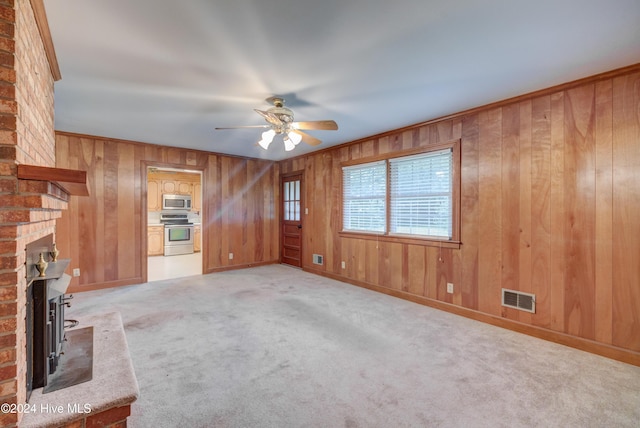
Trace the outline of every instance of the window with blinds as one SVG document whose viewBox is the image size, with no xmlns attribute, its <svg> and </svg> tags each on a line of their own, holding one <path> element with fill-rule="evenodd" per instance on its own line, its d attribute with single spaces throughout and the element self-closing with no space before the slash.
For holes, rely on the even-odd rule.
<svg viewBox="0 0 640 428">
<path fill-rule="evenodd" d="M 457 220 L 459 207 L 457 185 L 459 178 L 455 177 L 459 168 L 459 143 L 452 142 L 427 151 L 414 152 L 373 162 L 343 166 L 343 232 L 368 232 L 400 239 L 404 237 L 415 239 L 456 241 L 459 237 L 459 233 Z"/>
<path fill-rule="evenodd" d="M 433 152 L 410 156 L 389 159 L 389 202 L 389 233 L 396 234 L 421 235 L 448 238 L 452 238 L 452 149 L 446 149 Z"/>
<path fill-rule="evenodd" d="M 343 230 L 348 231 L 375 232 L 386 232 L 386 161 L 381 161 L 351 166 L 343 167 Z"/>
</svg>

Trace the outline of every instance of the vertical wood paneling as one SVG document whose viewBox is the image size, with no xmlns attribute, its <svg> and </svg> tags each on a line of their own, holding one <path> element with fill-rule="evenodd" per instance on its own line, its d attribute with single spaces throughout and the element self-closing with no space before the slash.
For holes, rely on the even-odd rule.
<svg viewBox="0 0 640 428">
<path fill-rule="evenodd" d="M 221 266 L 221 241 L 215 237 L 210 238 L 208 231 L 214 230 L 220 231 L 222 227 L 222 220 L 221 216 L 222 206 L 222 200 L 219 194 L 220 184 L 222 180 L 220 168 L 216 156 L 211 155 L 207 157 L 207 167 L 203 173 L 203 213 L 208 212 L 207 218 L 202 218 L 203 229 L 202 238 L 202 246 L 208 248 L 208 253 L 202 255 L 207 258 L 203 261 L 208 266 Z"/>
<path fill-rule="evenodd" d="M 418 147 L 419 141 L 419 129 L 411 129 L 403 132 L 402 135 L 402 147 L 398 150 L 407 150 Z"/>
<path fill-rule="evenodd" d="M 463 244 L 461 249 L 462 257 L 462 274 L 460 287 L 462 296 L 462 306 L 475 309 L 478 307 L 478 272 L 479 234 L 480 226 L 478 215 L 479 149 L 479 128 L 478 115 L 474 114 L 465 118 L 461 143 L 461 150 L 463 154 L 461 158 L 461 233 Z"/>
<path fill-rule="evenodd" d="M 367 269 L 369 264 L 367 262 L 367 241 L 363 240 L 349 239 L 351 246 L 351 253 L 352 257 L 351 262 L 356 268 L 356 273 L 355 278 L 359 281 L 363 282 L 367 282 L 373 278 L 367 275 Z"/>
<path fill-rule="evenodd" d="M 72 258 L 72 266 L 81 268 L 81 276 L 72 280 L 74 291 L 142 282 L 145 271 L 146 252 L 142 245 L 146 240 L 146 231 L 141 227 L 145 224 L 146 206 L 142 206 L 143 177 L 147 174 L 141 169 L 150 164 L 203 169 L 203 265 L 206 272 L 232 265 L 240 266 L 262 262 L 271 262 L 278 258 L 277 221 L 274 208 L 278 165 L 272 163 L 143 144 L 59 133 L 57 137 L 57 167 L 86 170 L 90 197 L 73 197 L 69 208 L 57 222 L 60 252 Z M 234 260 L 228 260 L 228 252 L 234 252 Z"/>
<path fill-rule="evenodd" d="M 320 171 L 328 171 L 315 177 L 319 180 L 325 200 L 328 204 L 326 208 L 325 215 L 321 217 L 325 226 L 325 230 L 337 230 L 339 222 L 337 221 L 337 205 L 340 195 L 336 192 L 334 192 L 334 188 L 331 183 L 332 174 L 328 173 L 333 170 L 333 157 L 327 153 L 323 153 L 319 160 L 322 166 Z M 322 254 L 328 255 L 328 260 L 325 261 L 325 268 L 332 273 L 340 273 L 340 264 L 343 260 L 340 256 L 340 247 L 337 243 L 333 233 L 323 234 L 324 241 Z M 336 156 L 339 153 L 335 152 Z"/>
<path fill-rule="evenodd" d="M 479 181 L 478 204 L 478 220 L 481 225 L 479 232 L 479 242 L 491 243 L 491 245 L 483 245 L 479 252 L 479 266 L 478 273 L 480 290 L 478 301 L 478 310 L 495 315 L 500 314 L 501 278 L 501 216 L 502 212 L 501 197 L 501 128 L 502 114 L 501 109 L 493 109 L 479 114 Z"/>
<path fill-rule="evenodd" d="M 104 142 L 104 148 L 105 158 L 103 170 L 97 170 L 96 173 L 101 175 L 104 182 L 103 194 L 105 211 L 99 220 L 95 219 L 95 214 L 90 224 L 85 225 L 82 229 L 95 231 L 98 222 L 103 222 L 105 237 L 118 237 L 118 152 L 118 144 L 114 142 Z M 94 250 L 90 248 L 85 249 L 89 252 L 82 250 L 82 258 L 91 253 L 89 260 L 94 259 L 98 265 L 104 266 L 104 281 L 108 282 L 118 280 L 118 265 L 112 261 L 118 260 L 118 246 L 126 243 L 117 239 L 104 239 L 104 260 L 96 259 Z M 89 241 L 84 245 L 92 246 L 94 241 Z"/>
<path fill-rule="evenodd" d="M 640 117 L 640 72 L 586 83 L 476 111 L 458 117 L 386 134 L 301 158 L 306 160 L 306 177 L 313 179 L 317 191 L 309 210 L 323 213 L 322 219 L 311 215 L 306 228 L 313 230 L 313 244 L 325 240 L 320 247 L 333 258 L 327 269 L 336 275 L 445 302 L 543 328 L 628 349 L 640 351 L 640 239 L 640 189 Z M 434 144 L 457 138 L 461 138 L 461 247 L 457 250 L 403 243 L 394 243 L 340 236 L 339 163 Z M 500 306 L 500 287 L 536 294 L 538 311 L 534 314 Z M 455 283 L 455 295 L 446 294 L 446 281 Z M 303 161 L 282 161 L 288 171 Z M 348 263 L 345 270 L 340 269 L 338 257 Z M 320 187 L 331 187 L 330 195 Z M 306 262 L 305 268 L 318 269 Z"/>
<path fill-rule="evenodd" d="M 519 256 L 520 244 L 519 240 L 520 216 L 520 144 L 519 140 L 520 122 L 520 111 L 518 103 L 502 108 L 502 238 L 501 246 L 502 252 L 502 287 L 513 290 L 519 290 Z M 514 309 L 500 308 L 504 317 L 517 320 L 520 312 Z"/>
<path fill-rule="evenodd" d="M 520 291 L 531 293 L 532 291 L 532 213 L 531 209 L 532 187 L 532 102 L 529 100 L 519 103 L 520 119 L 520 133 L 519 137 L 520 147 L 519 153 L 520 161 L 520 178 L 519 195 L 520 199 L 519 208 L 520 234 L 519 239 L 520 243 L 519 260 L 519 277 L 518 282 Z M 532 315 L 526 312 L 518 311 L 517 319 L 522 322 L 527 323 L 532 323 Z"/>
<path fill-rule="evenodd" d="M 377 141 L 371 140 L 369 140 L 362 143 L 361 144 L 361 157 L 371 157 L 377 155 Z"/>
<path fill-rule="evenodd" d="M 595 245 L 595 341 L 612 344 L 612 313 L 613 253 L 613 180 L 612 119 L 612 80 L 596 83 L 596 92 L 595 155 L 596 178 Z"/>
<path fill-rule="evenodd" d="M 261 223 L 264 239 L 262 244 L 263 250 L 262 249 L 263 256 L 258 260 L 278 260 L 280 248 L 279 244 L 280 230 L 272 227 L 273 222 L 279 223 L 279 219 L 277 215 L 277 201 L 280 200 L 280 186 L 276 186 L 275 189 L 270 189 L 270 183 L 279 183 L 280 173 L 280 166 L 277 164 L 271 166 L 266 164 L 261 166 L 262 196 L 263 206 L 259 209 L 262 214 Z"/>
<path fill-rule="evenodd" d="M 330 168 L 325 171 L 325 158 L 323 154 L 314 156 L 314 165 L 318 166 L 314 168 L 313 183 L 313 190 L 314 206 L 321 204 L 325 204 L 324 210 L 320 212 L 314 212 L 313 221 L 313 229 L 310 231 L 313 236 L 313 243 L 312 247 L 314 253 L 321 254 L 325 256 L 324 264 L 316 268 L 324 270 L 333 263 L 333 234 L 326 233 L 315 233 L 312 231 L 321 230 L 328 230 L 331 213 L 331 197 L 326 186 L 325 178 Z M 311 258 L 311 254 L 307 254 L 307 259 Z"/>
<path fill-rule="evenodd" d="M 426 257 L 425 264 L 426 262 L 425 274 L 426 278 L 425 289 L 425 297 L 437 299 L 438 293 L 438 269 L 440 262 L 440 256 L 441 249 L 434 247 L 426 247 Z"/>
<path fill-rule="evenodd" d="M 437 299 L 449 303 L 453 303 L 453 295 L 448 293 L 447 292 L 447 283 L 453 283 L 455 292 L 455 285 L 456 281 L 454 275 L 454 259 L 452 249 L 443 249 L 439 248 L 438 262 L 436 265 L 436 273 L 437 277 L 436 284 Z"/>
<path fill-rule="evenodd" d="M 219 193 L 218 197 L 222 200 L 221 215 L 222 219 L 220 233 L 220 262 L 223 267 L 229 264 L 228 253 L 233 251 L 233 239 L 230 235 L 230 225 L 233 221 L 233 207 L 232 200 L 225 197 L 227 195 L 233 195 L 232 183 L 233 179 L 230 175 L 230 168 L 229 163 L 231 159 L 224 157 L 218 156 L 217 159 L 220 164 L 220 170 L 221 180 L 219 184 Z M 221 177 L 226 177 L 229 179 L 225 180 Z"/>
<path fill-rule="evenodd" d="M 379 281 L 379 265 L 381 262 L 381 253 L 379 250 L 379 241 L 366 240 L 364 243 L 365 247 L 364 258 L 365 256 L 365 282 L 372 284 L 381 284 Z"/>
<path fill-rule="evenodd" d="M 615 226 L 613 244 L 613 345 L 640 351 L 640 215 L 640 167 L 640 72 L 630 75 L 614 78 L 613 86 L 613 222 Z"/>
<path fill-rule="evenodd" d="M 564 224 L 565 220 L 564 213 L 564 103 L 564 91 L 551 95 L 551 133 L 550 178 L 551 182 L 550 197 L 550 232 L 551 236 L 550 255 L 550 282 L 549 287 L 550 303 L 549 307 L 550 313 L 550 328 L 559 331 L 564 331 L 564 287 L 565 279 Z"/>
<path fill-rule="evenodd" d="M 385 287 L 398 290 L 401 290 L 402 282 L 402 244 L 385 242 L 380 242 L 379 245 L 380 263 L 377 265 L 378 271 L 379 284 Z"/>
<path fill-rule="evenodd" d="M 378 154 L 386 154 L 392 151 L 392 148 L 393 142 L 397 137 L 397 135 L 394 135 L 390 136 L 385 136 L 378 139 Z"/>
<path fill-rule="evenodd" d="M 454 137 L 453 130 L 453 120 L 446 120 L 437 123 L 431 127 L 432 131 L 431 138 L 430 137 L 431 143 L 435 143 L 451 141 Z"/>
<path fill-rule="evenodd" d="M 246 221 L 243 227 L 244 256 L 244 260 L 262 260 L 256 256 L 260 254 L 260 250 L 263 241 L 260 236 L 261 235 L 260 220 L 261 212 L 255 208 L 261 203 L 262 198 L 258 197 L 245 197 L 246 203 L 246 211 L 242 214 Z M 245 195 L 250 193 L 254 195 L 260 195 L 262 190 L 261 181 L 257 179 L 260 175 L 255 162 L 247 162 L 246 169 L 246 174 L 248 182 L 247 190 L 245 191 Z M 250 241 L 255 241 L 258 245 L 245 245 Z"/>
<path fill-rule="evenodd" d="M 134 147 L 131 145 L 117 145 L 117 153 L 118 171 L 116 184 L 117 188 L 117 209 L 113 212 L 116 214 L 117 226 L 117 239 L 118 243 L 123 243 L 130 242 L 134 243 L 140 239 L 131 240 L 131 237 L 136 237 L 135 217 L 136 205 L 140 205 L 140 201 L 135 199 L 134 189 L 135 189 Z M 118 245 L 117 256 L 117 275 L 114 279 L 121 277 L 135 277 L 136 273 L 136 264 L 139 254 L 135 252 L 136 248 L 135 245 Z M 137 262 L 138 267 L 141 262 Z"/>
<path fill-rule="evenodd" d="M 550 188 L 550 159 L 551 137 L 551 119 L 550 96 L 535 98 L 532 102 L 532 140 L 536 143 L 532 145 L 531 156 L 531 224 L 532 266 L 531 290 L 536 297 L 536 313 L 533 317 L 533 324 L 548 327 L 550 323 L 550 300 L 549 291 L 550 269 L 550 208 L 549 204 Z"/>
<path fill-rule="evenodd" d="M 458 305 L 462 305 L 463 295 L 461 286 L 462 282 L 462 276 L 463 264 L 461 251 L 450 251 L 451 257 L 451 262 L 448 281 L 454 283 L 454 292 L 452 296 L 452 303 Z M 462 140 L 462 118 L 459 117 L 451 120 L 451 140 Z M 454 224 L 460 225 L 460 220 L 459 215 L 454 218 Z M 459 180 L 455 186 L 460 186 Z"/>
<path fill-rule="evenodd" d="M 565 229 L 566 246 L 565 251 L 566 272 L 565 283 L 565 326 L 568 333 L 574 335 L 591 339 L 595 338 L 594 312 L 595 308 L 595 180 L 595 152 L 594 143 L 595 109 L 594 85 L 588 85 L 567 91 L 565 95 L 565 214 L 566 218 Z"/>
<path fill-rule="evenodd" d="M 407 263 L 408 273 L 407 292 L 417 295 L 425 296 L 425 292 L 427 269 L 427 265 L 425 247 L 420 246 L 410 245 L 407 249 Z"/>
</svg>

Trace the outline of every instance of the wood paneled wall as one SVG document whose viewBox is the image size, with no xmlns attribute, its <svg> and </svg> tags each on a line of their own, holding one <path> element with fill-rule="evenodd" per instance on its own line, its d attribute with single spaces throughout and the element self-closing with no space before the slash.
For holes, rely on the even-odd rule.
<svg viewBox="0 0 640 428">
<path fill-rule="evenodd" d="M 640 67 L 635 66 L 624 71 L 545 91 L 418 126 L 397 131 L 280 163 L 282 173 L 304 171 L 304 195 L 309 214 L 303 218 L 305 269 L 409 298 L 414 296 L 468 310 L 467 314 L 484 314 L 490 318 L 511 320 L 570 338 L 577 338 L 634 353 L 637 362 L 640 340 Z M 340 162 L 371 157 L 383 153 L 425 146 L 461 138 L 461 249 L 452 249 L 340 236 Z M 536 314 L 501 307 L 502 287 L 536 294 Z M 325 255 L 324 266 L 312 265 L 312 253 Z M 446 282 L 454 282 L 455 294 L 446 294 Z"/>
<path fill-rule="evenodd" d="M 72 259 L 71 268 L 80 267 L 81 276 L 72 280 L 72 291 L 86 290 L 145 282 L 146 276 L 146 176 L 147 166 L 160 166 L 203 170 L 203 203 L 202 212 L 203 244 L 203 269 L 205 273 L 223 269 L 278 262 L 277 220 L 275 214 L 275 201 L 278 190 L 278 166 L 271 162 L 246 159 L 190 150 L 57 132 L 56 137 L 56 158 L 58 167 L 86 171 L 90 197 L 72 197 L 69 209 L 57 223 L 57 243 L 63 257 Z M 227 256 L 231 251 L 235 255 L 231 261 Z"/>
</svg>

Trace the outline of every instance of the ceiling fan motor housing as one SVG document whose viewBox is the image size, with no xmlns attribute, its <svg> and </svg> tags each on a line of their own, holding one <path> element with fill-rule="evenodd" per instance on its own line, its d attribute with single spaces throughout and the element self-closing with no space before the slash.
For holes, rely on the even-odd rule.
<svg viewBox="0 0 640 428">
<path fill-rule="evenodd" d="M 265 100 L 274 106 L 265 111 L 258 109 L 253 110 L 265 119 L 268 125 L 253 125 L 234 127 L 232 128 L 271 128 L 262 133 L 262 139 L 257 143 L 266 150 L 272 141 L 274 136 L 285 134 L 284 138 L 285 150 L 290 151 L 301 141 L 313 146 L 320 144 L 320 140 L 302 131 L 303 130 L 338 130 L 338 125 L 332 120 L 294 122 L 294 116 L 292 111 L 284 106 L 284 99 L 280 97 L 272 97 Z M 218 129 L 233 129 L 231 128 L 215 128 Z"/>
<path fill-rule="evenodd" d="M 270 108 L 266 111 L 278 117 L 280 121 L 286 124 L 293 122 L 293 112 L 289 109 L 284 106 L 284 99 L 275 97 L 271 99 L 271 100 L 274 105 L 275 106 Z"/>
</svg>

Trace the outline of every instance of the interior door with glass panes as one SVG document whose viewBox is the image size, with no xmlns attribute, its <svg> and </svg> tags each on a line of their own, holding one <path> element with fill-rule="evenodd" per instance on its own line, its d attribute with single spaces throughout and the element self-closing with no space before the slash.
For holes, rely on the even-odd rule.
<svg viewBox="0 0 640 428">
<path fill-rule="evenodd" d="M 302 219 L 301 215 L 302 205 L 302 175 L 298 174 L 282 178 L 282 197 L 283 203 L 282 208 L 281 241 L 281 262 L 287 264 L 298 267 L 302 267 Z"/>
</svg>

